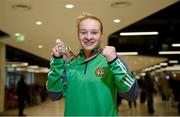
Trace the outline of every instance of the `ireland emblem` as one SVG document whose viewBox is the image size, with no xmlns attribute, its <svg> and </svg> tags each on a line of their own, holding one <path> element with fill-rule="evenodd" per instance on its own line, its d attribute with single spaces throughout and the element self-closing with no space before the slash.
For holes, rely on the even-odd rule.
<svg viewBox="0 0 180 117">
<path fill-rule="evenodd" d="M 106 71 L 102 68 L 98 68 L 95 70 L 95 74 L 99 77 L 100 77 L 104 76 L 105 72 Z"/>
</svg>

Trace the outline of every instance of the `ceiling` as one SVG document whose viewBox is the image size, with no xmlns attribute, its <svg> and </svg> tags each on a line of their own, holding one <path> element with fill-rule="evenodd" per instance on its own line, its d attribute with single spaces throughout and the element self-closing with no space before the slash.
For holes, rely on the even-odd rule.
<svg viewBox="0 0 180 117">
<path fill-rule="evenodd" d="M 76 18 L 83 12 L 89 12 L 98 16 L 102 21 L 104 25 L 104 35 L 102 43 L 102 47 L 106 45 L 112 45 L 114 42 L 120 44 L 120 46 L 115 45 L 118 52 L 127 51 L 135 51 L 137 48 L 141 54 L 137 56 L 121 56 L 125 60 L 132 71 L 137 71 L 150 66 L 167 60 L 167 56 L 158 56 L 157 54 L 153 54 L 150 52 L 156 50 L 159 45 L 154 45 L 154 47 L 148 47 L 155 43 L 161 37 L 157 37 L 157 40 L 151 39 L 152 37 L 147 37 L 146 41 L 142 38 L 136 38 L 136 39 L 124 37 L 123 38 L 118 36 L 120 31 L 127 31 L 133 29 L 138 29 L 138 27 L 145 29 L 147 24 L 151 26 L 158 23 L 154 20 L 152 18 L 149 24 L 149 20 L 143 20 L 153 14 L 175 3 L 180 0 L 119 0 L 0 0 L 0 30 L 8 34 L 8 35 L 0 37 L 0 42 L 9 45 L 8 47 L 12 47 L 11 50 L 15 50 L 15 48 L 26 52 L 36 57 L 44 59 L 48 61 L 51 57 L 51 49 L 54 44 L 56 39 L 59 38 L 71 47 L 76 55 L 80 47 L 77 37 L 76 22 Z M 16 33 L 20 33 L 25 36 L 25 40 L 20 42 L 17 41 L 14 35 Z M 67 9 L 63 6 L 70 3 L 76 6 L 72 9 Z M 122 21 L 119 23 L 113 23 L 113 20 L 118 18 Z M 42 25 L 36 25 L 36 21 L 42 21 Z M 162 19 L 157 21 L 163 25 Z M 8 52 L 9 58 L 12 58 L 9 51 Z M 28 58 L 15 54 L 21 58 Z M 42 48 L 38 48 L 38 45 L 42 45 Z M 115 41 L 111 43 L 110 39 Z M 126 28 L 130 26 L 134 28 Z M 148 43 L 144 43 L 147 41 L 148 40 Z M 141 51 L 141 47 L 143 51 Z"/>
<path fill-rule="evenodd" d="M 175 43 L 180 43 L 180 34 L 179 36 L 180 28 L 180 16 L 178 11 L 180 11 L 180 2 L 176 2 L 178 3 L 169 6 L 159 11 L 158 12 L 146 17 L 135 23 L 117 31 L 110 35 L 108 39 L 108 44 L 111 45 L 115 46 L 118 51 L 137 51 L 139 54 L 144 55 L 162 56 L 167 57 L 170 59 L 177 59 L 178 55 L 159 55 L 158 52 L 161 51 L 176 51 L 180 50 L 180 49 L 171 45 Z M 123 36 L 119 34 L 122 32 L 147 32 L 149 31 L 156 31 L 160 34 L 156 35 L 147 35 L 127 36 Z"/>
</svg>

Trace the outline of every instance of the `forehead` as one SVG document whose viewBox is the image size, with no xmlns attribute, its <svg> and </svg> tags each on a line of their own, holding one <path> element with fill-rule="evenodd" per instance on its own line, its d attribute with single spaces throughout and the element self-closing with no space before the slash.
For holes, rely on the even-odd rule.
<svg viewBox="0 0 180 117">
<path fill-rule="evenodd" d="M 86 19 L 80 22 L 80 28 L 85 28 L 83 27 L 90 28 L 100 28 L 100 22 L 94 19 Z"/>
</svg>

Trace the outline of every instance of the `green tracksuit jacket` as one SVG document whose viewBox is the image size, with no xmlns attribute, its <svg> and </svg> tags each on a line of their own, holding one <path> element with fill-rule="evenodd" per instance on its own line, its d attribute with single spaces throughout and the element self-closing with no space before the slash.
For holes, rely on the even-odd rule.
<svg viewBox="0 0 180 117">
<path fill-rule="evenodd" d="M 67 116 L 118 116 L 117 110 L 116 97 L 118 92 L 123 95 L 125 94 L 125 98 L 133 99 L 137 96 L 137 91 L 135 91 L 137 88 L 137 83 L 135 78 L 131 74 L 128 70 L 124 63 L 118 57 L 112 61 L 108 63 L 105 57 L 100 53 L 100 49 L 94 49 L 92 56 L 88 59 L 86 59 L 82 50 L 81 50 L 79 55 L 71 60 L 67 62 L 64 61 L 63 57 L 57 58 L 53 57 L 50 63 L 51 67 L 48 74 L 48 79 L 46 85 L 49 95 L 53 100 L 57 100 L 64 96 L 65 98 L 65 110 L 64 115 Z"/>
</svg>

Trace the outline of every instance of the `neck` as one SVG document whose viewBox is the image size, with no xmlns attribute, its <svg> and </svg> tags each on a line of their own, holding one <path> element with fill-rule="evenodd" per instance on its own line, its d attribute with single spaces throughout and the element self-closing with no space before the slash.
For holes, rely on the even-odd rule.
<svg viewBox="0 0 180 117">
<path fill-rule="evenodd" d="M 100 48 L 95 48 L 92 50 L 83 50 L 86 57 L 87 58 L 88 58 L 95 54 L 99 51 Z"/>
<path fill-rule="evenodd" d="M 86 58 L 90 57 L 91 55 L 92 49 L 91 51 L 85 50 L 84 51 Z"/>
</svg>

